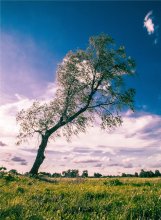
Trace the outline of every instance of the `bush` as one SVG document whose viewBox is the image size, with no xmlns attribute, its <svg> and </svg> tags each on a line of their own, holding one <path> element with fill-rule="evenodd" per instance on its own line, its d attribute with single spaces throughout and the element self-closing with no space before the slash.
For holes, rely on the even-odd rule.
<svg viewBox="0 0 161 220">
<path fill-rule="evenodd" d="M 21 205 L 17 204 L 18 205 L 13 205 L 6 209 L 2 210 L 1 211 L 0 215 L 0 219 L 7 219 L 5 220 L 9 219 L 8 220 L 12 219 L 15 220 L 13 219 L 17 220 L 21 220 L 23 218 L 19 217 L 22 216 L 23 208 Z"/>
<path fill-rule="evenodd" d="M 119 186 L 124 184 L 119 180 L 117 179 L 113 179 L 115 180 L 106 181 L 105 180 L 104 185 L 113 186 Z"/>
<path fill-rule="evenodd" d="M 97 178 L 103 177 L 102 176 L 102 174 L 98 173 L 94 173 L 94 177 Z"/>
<path fill-rule="evenodd" d="M 6 167 L 2 167 L 4 166 L 0 167 L 0 171 L 4 171 L 7 170 Z"/>
<path fill-rule="evenodd" d="M 6 168 L 2 166 L 1 168 L 0 166 L 0 178 L 4 178 L 3 177 L 6 173 L 7 168 L 6 170 Z"/>
<path fill-rule="evenodd" d="M 13 169 L 12 169 L 8 172 L 12 174 L 18 175 L 18 174 L 17 170 Z"/>
<path fill-rule="evenodd" d="M 25 191 L 25 189 L 21 187 L 18 187 L 17 190 L 18 193 L 24 193 Z"/>
<path fill-rule="evenodd" d="M 11 173 L 6 173 L 8 174 L 4 175 L 4 179 L 7 181 L 15 181 L 16 179 L 16 177 L 15 176 L 10 174 Z"/>
</svg>

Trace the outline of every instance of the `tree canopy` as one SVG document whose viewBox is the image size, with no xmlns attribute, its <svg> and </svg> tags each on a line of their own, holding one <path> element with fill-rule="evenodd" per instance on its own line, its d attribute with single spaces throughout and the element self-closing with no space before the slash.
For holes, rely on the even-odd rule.
<svg viewBox="0 0 161 220">
<path fill-rule="evenodd" d="M 90 38 L 89 45 L 86 50 L 79 50 L 75 52 L 69 52 L 65 57 L 60 65 L 58 65 L 57 76 L 57 91 L 55 97 L 48 103 L 41 103 L 37 101 L 27 110 L 20 111 L 17 117 L 17 121 L 20 123 L 21 129 L 19 136 L 20 139 L 30 137 L 36 132 L 42 135 L 46 135 L 46 131 L 50 136 L 56 127 L 62 127 L 63 125 L 62 133 L 58 132 L 59 131 L 53 133 L 56 135 L 64 134 L 68 139 L 73 133 L 76 134 L 81 131 L 83 132 L 86 130 L 87 126 L 94 122 L 96 118 L 100 118 L 100 124 L 102 128 L 112 128 L 122 123 L 120 112 L 125 107 L 130 107 L 133 111 L 133 98 L 135 93 L 134 89 L 126 89 L 124 82 L 125 75 L 130 75 L 134 73 L 135 64 L 134 60 L 126 56 L 125 49 L 123 46 L 116 49 L 112 38 L 103 34 L 102 35 Z"/>
</svg>

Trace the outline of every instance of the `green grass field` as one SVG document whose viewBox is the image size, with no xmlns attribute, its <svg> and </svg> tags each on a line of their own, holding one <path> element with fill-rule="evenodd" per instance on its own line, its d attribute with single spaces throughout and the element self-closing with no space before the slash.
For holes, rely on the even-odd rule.
<svg viewBox="0 0 161 220">
<path fill-rule="evenodd" d="M 0 177 L 0 220 L 27 220 L 72 220 L 87 220 L 89 219 L 94 220 L 96 219 L 103 220 L 107 219 L 112 220 L 124 220 L 137 219 L 142 220 L 147 219 L 157 220 L 161 219 L 161 178 L 119 178 L 119 181 L 113 179 L 91 179 L 89 178 L 85 179 L 81 178 L 73 179 L 56 179 L 51 183 L 28 177 L 18 176 L 11 181 Z"/>
</svg>

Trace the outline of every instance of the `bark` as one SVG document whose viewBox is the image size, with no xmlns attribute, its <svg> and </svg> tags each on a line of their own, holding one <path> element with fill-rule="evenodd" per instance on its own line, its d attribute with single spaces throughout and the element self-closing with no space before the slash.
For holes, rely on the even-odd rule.
<svg viewBox="0 0 161 220">
<path fill-rule="evenodd" d="M 40 145 L 38 149 L 36 158 L 34 163 L 29 173 L 33 175 L 37 175 L 38 173 L 38 171 L 45 158 L 45 155 L 44 154 L 46 146 L 47 146 L 48 140 L 49 137 L 47 136 L 42 136 L 41 144 Z"/>
</svg>

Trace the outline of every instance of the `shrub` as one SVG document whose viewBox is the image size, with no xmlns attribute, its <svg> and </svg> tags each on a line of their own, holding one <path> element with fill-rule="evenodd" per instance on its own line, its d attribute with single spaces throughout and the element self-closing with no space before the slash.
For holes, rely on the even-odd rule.
<svg viewBox="0 0 161 220">
<path fill-rule="evenodd" d="M 18 175 L 18 174 L 17 170 L 13 169 L 12 169 L 8 172 L 12 174 Z"/>
<path fill-rule="evenodd" d="M 25 189 L 21 187 L 18 187 L 17 190 L 18 193 L 24 193 L 25 191 Z"/>
<path fill-rule="evenodd" d="M 119 180 L 117 179 L 113 179 L 115 180 L 106 181 L 105 180 L 104 185 L 113 186 L 119 186 L 124 184 Z"/>
<path fill-rule="evenodd" d="M 16 179 L 17 178 L 13 175 L 9 173 L 8 172 L 5 176 L 4 174 L 4 179 L 7 181 L 15 181 Z"/>
<path fill-rule="evenodd" d="M 103 177 L 102 176 L 102 174 L 98 173 L 94 173 L 94 177 L 97 178 Z"/>
<path fill-rule="evenodd" d="M 6 167 L 2 167 L 4 166 L 0 167 L 0 171 L 4 171 L 7 170 Z"/>
</svg>

